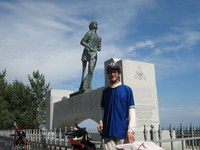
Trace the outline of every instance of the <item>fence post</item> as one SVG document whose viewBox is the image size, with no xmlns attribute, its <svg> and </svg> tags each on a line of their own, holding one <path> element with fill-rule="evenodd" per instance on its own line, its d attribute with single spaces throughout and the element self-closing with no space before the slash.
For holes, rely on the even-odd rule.
<svg viewBox="0 0 200 150">
<path fill-rule="evenodd" d="M 41 132 L 39 128 L 38 133 L 38 141 L 41 142 Z"/>
<path fill-rule="evenodd" d="M 3 145 L 5 145 L 5 142 L 6 130 L 4 132 L 3 141 Z"/>
<path fill-rule="evenodd" d="M 33 129 L 30 129 L 30 140 L 33 141 Z"/>
<path fill-rule="evenodd" d="M 184 130 L 181 122 L 180 125 L 180 132 L 181 138 L 184 138 Z M 184 141 L 183 140 L 181 141 L 182 145 L 182 150 L 186 149 L 185 148 L 184 145 Z"/>
<path fill-rule="evenodd" d="M 151 139 L 149 140 L 152 140 L 154 143 L 156 140 L 156 130 L 154 129 L 154 125 L 151 125 L 150 135 Z"/>
<path fill-rule="evenodd" d="M 194 137 L 194 132 L 192 123 L 190 123 L 190 127 L 191 137 Z M 192 150 L 194 150 L 194 140 L 192 140 Z"/>
<path fill-rule="evenodd" d="M 162 136 L 162 130 L 160 124 L 159 125 L 158 134 L 159 140 L 161 140 Z M 160 141 L 159 143 L 160 148 L 162 145 L 162 143 Z"/>
<path fill-rule="evenodd" d="M 189 131 L 189 127 L 190 126 L 186 125 L 186 131 L 185 131 L 188 138 L 191 136 L 188 134 L 190 134 Z M 186 148 L 187 146 L 190 147 L 190 140 L 189 140 L 187 141 L 186 142 Z"/>
<path fill-rule="evenodd" d="M 198 130 L 197 126 L 195 127 L 194 125 L 194 137 L 198 137 Z M 195 140 L 195 143 L 194 143 L 197 148 L 198 146 L 198 140 Z M 200 147 L 199 146 L 199 148 L 200 148 Z"/>
<path fill-rule="evenodd" d="M 59 129 L 59 145 L 61 145 L 62 141 L 62 132 L 60 127 Z"/>
<path fill-rule="evenodd" d="M 42 133 L 41 139 L 42 145 L 42 150 L 46 150 L 47 149 L 46 140 L 46 131 L 45 129 Z"/>
<path fill-rule="evenodd" d="M 147 141 L 147 136 L 148 132 L 146 128 L 146 125 L 144 125 L 144 129 L 143 134 L 144 132 L 144 140 Z"/>
<path fill-rule="evenodd" d="M 57 137 L 56 128 L 54 128 L 53 139 L 55 146 L 57 143 Z"/>
<path fill-rule="evenodd" d="M 14 142 L 14 136 L 10 136 L 10 142 L 9 140 L 10 148 L 11 150 L 13 148 L 15 143 Z M 10 130 L 10 132 L 11 134 L 15 134 L 13 130 Z M 6 140 L 5 143 L 3 144 L 6 144 Z M 9 133 L 9 130 L 8 131 Z M 5 135 L 6 135 L 6 134 L 5 133 Z"/>
<path fill-rule="evenodd" d="M 174 138 L 173 137 L 173 131 L 171 123 L 170 126 L 170 130 L 169 128 L 170 135 L 170 139 Z M 171 150 L 173 150 L 173 142 L 171 140 Z"/>
<path fill-rule="evenodd" d="M 38 131 L 39 130 L 35 129 L 35 141 L 38 142 Z"/>
<path fill-rule="evenodd" d="M 64 138 L 65 136 L 64 143 L 67 147 L 67 141 L 68 141 L 66 133 L 67 133 L 67 127 L 65 127 Z"/>
</svg>

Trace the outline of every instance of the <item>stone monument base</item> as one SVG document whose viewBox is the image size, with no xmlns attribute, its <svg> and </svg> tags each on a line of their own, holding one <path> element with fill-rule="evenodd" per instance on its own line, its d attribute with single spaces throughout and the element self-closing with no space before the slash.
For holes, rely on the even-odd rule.
<svg viewBox="0 0 200 150">
<path fill-rule="evenodd" d="M 147 132 L 151 130 L 150 125 L 154 125 L 156 131 L 158 128 L 159 123 L 160 125 L 159 119 L 158 104 L 156 84 L 155 75 L 154 65 L 153 64 L 135 61 L 129 60 L 125 60 L 112 58 L 105 62 L 105 68 L 109 62 L 114 62 L 122 66 L 122 71 L 120 80 L 123 84 L 127 85 L 132 88 L 135 103 L 136 115 L 136 131 L 135 129 L 136 140 L 144 140 L 144 135 L 143 133 L 144 129 L 144 125 L 146 125 Z M 69 91 L 71 92 L 63 91 L 61 92 L 57 90 L 51 90 L 48 95 L 47 101 L 46 102 L 47 106 L 46 117 L 47 129 L 60 128 L 74 126 L 75 117 L 79 120 L 78 124 L 79 123 L 87 119 L 95 120 L 98 123 L 100 119 L 101 110 L 100 105 L 101 98 L 103 90 L 106 87 L 101 87 L 101 88 L 89 91 L 90 92 L 81 91 L 75 92 Z M 107 74 L 105 72 L 105 83 L 107 86 L 109 82 L 107 78 Z M 148 140 L 150 139 L 148 136 Z"/>
</svg>

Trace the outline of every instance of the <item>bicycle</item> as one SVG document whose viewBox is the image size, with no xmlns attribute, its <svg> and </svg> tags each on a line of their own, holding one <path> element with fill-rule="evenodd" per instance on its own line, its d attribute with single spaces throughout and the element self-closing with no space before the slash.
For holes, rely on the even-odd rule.
<svg viewBox="0 0 200 150">
<path fill-rule="evenodd" d="M 16 124 L 16 122 L 14 122 L 14 124 L 16 131 L 15 129 L 15 134 L 13 134 L 9 135 L 13 137 L 13 147 L 17 149 L 18 150 L 28 150 L 28 140 L 26 139 L 26 135 L 25 131 L 19 129 L 19 128 Z"/>
<path fill-rule="evenodd" d="M 73 146 L 73 150 L 96 150 L 96 147 L 94 143 L 90 142 L 91 139 L 89 138 L 88 133 L 86 130 L 86 128 L 82 128 L 77 125 L 77 121 L 75 121 L 75 126 L 77 129 L 78 130 L 70 131 L 64 134 L 66 135 L 70 138 L 69 141 L 72 145 Z M 81 138 L 79 139 L 73 139 L 75 138 Z"/>
</svg>

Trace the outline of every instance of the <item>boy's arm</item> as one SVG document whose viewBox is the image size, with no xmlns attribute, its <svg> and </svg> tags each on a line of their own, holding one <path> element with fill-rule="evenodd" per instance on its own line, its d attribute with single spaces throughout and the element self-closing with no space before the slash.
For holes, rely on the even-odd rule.
<svg viewBox="0 0 200 150">
<path fill-rule="evenodd" d="M 136 117 L 135 110 L 135 106 L 130 106 L 129 109 L 129 120 L 128 131 L 126 132 L 130 132 L 134 133 L 136 124 Z"/>
</svg>

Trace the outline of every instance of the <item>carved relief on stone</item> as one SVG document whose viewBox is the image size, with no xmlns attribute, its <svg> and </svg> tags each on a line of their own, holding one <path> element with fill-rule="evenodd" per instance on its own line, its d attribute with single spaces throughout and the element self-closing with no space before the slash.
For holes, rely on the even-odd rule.
<svg viewBox="0 0 200 150">
<path fill-rule="evenodd" d="M 136 72 L 136 73 L 134 77 L 136 79 L 142 80 L 146 80 L 146 77 L 143 71 L 142 70 L 142 69 L 139 65 Z"/>
</svg>

